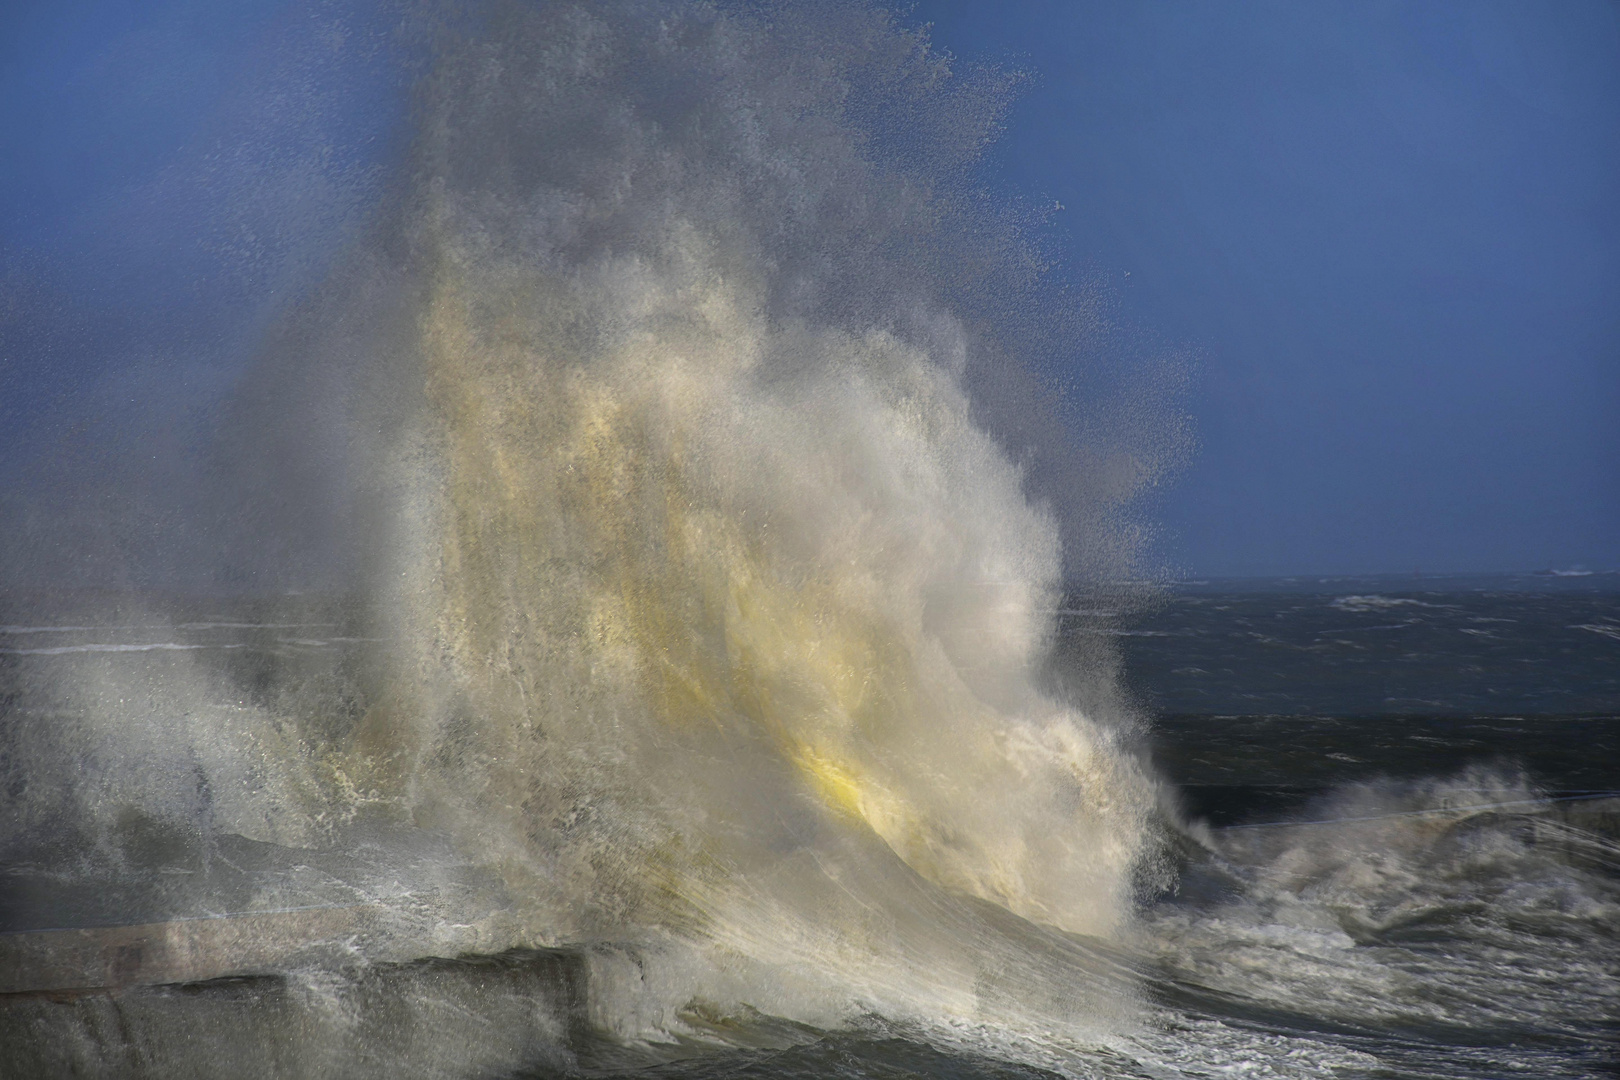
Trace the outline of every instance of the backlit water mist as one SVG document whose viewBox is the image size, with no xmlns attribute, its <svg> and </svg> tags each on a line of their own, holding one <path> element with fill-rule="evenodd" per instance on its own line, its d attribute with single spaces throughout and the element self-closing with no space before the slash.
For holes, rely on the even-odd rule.
<svg viewBox="0 0 1620 1080">
<path fill-rule="evenodd" d="M 140 1074 L 505 1075 L 642 1068 L 863 1075 L 1043 1068 L 1076 1075 L 1211 1075 L 1236 1064 L 1285 1076 L 1383 1069 L 1377 1032 L 1466 1029 L 1544 1033 L 1543 1075 L 1557 1074 L 1612 989 L 1579 966 L 1616 912 L 1611 842 L 1567 823 L 1550 845 L 1489 810 L 1552 804 L 1511 765 L 1401 785 L 1371 782 L 1324 796 L 1332 843 L 1286 829 L 1216 836 L 1155 773 L 1109 637 L 1064 629 L 1077 604 L 1142 605 L 1141 528 L 1129 504 L 1183 449 L 1171 367 L 1144 362 L 1106 320 L 1106 297 L 1046 283 L 1027 217 L 994 203 L 970 179 L 1009 94 L 1007 77 L 957 70 L 918 31 L 859 5 L 509 4 L 403 19 L 412 123 L 365 216 L 316 285 L 279 312 L 222 416 L 188 519 L 220 552 L 178 575 L 131 546 L 123 582 L 171 585 L 86 592 L 77 580 L 25 580 L 6 610 L 5 846 L 13 959 L 60 970 L 77 928 L 167 924 L 170 976 L 143 979 L 158 946 L 109 936 L 98 982 L 17 983 L 4 1039 L 39 1070 Z M 1380 936 L 1416 911 L 1481 922 L 1467 950 L 1414 958 Z M 1541 937 L 1557 941 L 1569 1003 L 1530 974 L 1505 1002 L 1482 987 Z M 1083 373 L 1068 406 L 1043 391 L 1039 372 L 1061 355 Z M 1401 1068 L 1475 1071 L 1478 1058 L 1407 1055 Z"/>
</svg>

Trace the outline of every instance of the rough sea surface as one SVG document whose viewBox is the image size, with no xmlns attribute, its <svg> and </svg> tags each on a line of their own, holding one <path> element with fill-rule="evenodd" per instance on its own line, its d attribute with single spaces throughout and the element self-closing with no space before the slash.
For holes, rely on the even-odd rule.
<svg viewBox="0 0 1620 1080">
<path fill-rule="evenodd" d="M 1140 895 L 1129 929 L 1110 941 L 1066 936 L 1002 913 L 984 916 L 1030 948 L 1080 956 L 1066 977 L 1105 981 L 1138 1002 L 1130 1023 L 1092 1038 L 970 1021 L 939 1027 L 872 1009 L 829 1027 L 695 1000 L 680 1004 L 661 1038 L 628 1032 L 597 995 L 645 962 L 609 942 L 479 957 L 452 945 L 445 960 L 394 959 L 346 968 L 327 959 L 285 973 L 39 1001 L 13 994 L 3 1040 L 18 1059 L 112 1075 L 241 1075 L 269 1061 L 275 1073 L 724 1077 L 1301 1076 L 1409 1077 L 1612 1076 L 1620 1046 L 1614 1020 L 1620 999 L 1620 697 L 1616 685 L 1620 595 L 1611 579 L 1500 578 L 1233 582 L 1175 587 L 1145 614 L 1066 607 L 1055 664 L 1088 651 L 1098 636 L 1124 641 L 1124 679 L 1155 715 L 1142 747 L 1166 783 L 1175 882 Z M 117 860 L 14 859 L 5 866 L 2 917 L 7 933 L 376 902 L 383 878 L 423 908 L 415 942 L 444 909 L 485 904 L 500 884 L 435 831 L 377 825 L 367 843 L 322 849 L 182 832 L 134 818 L 122 822 Z M 342 699 L 345 664 L 364 636 L 344 627 L 344 606 L 304 599 L 304 618 L 268 622 L 254 605 L 207 604 L 210 614 L 164 624 L 5 626 L 0 656 L 12 688 L 5 723 L 71 725 L 68 715 L 19 698 L 16 683 L 40 664 L 161 683 L 176 652 L 209 652 L 242 689 L 284 687 Z M 350 940 L 385 952 L 389 934 L 363 924 Z M 987 971 L 976 993 L 998 993 Z"/>
</svg>

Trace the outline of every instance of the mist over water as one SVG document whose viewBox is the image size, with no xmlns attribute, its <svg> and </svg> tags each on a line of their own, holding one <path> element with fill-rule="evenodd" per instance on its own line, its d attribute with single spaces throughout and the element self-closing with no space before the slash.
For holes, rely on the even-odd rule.
<svg viewBox="0 0 1620 1080">
<path fill-rule="evenodd" d="M 1107 331 L 1097 298 L 1047 288 L 1016 214 L 991 206 L 970 175 L 1007 99 L 1008 78 L 956 70 L 921 34 L 861 5 L 492 5 L 410 26 L 431 54 L 413 91 L 413 133 L 369 225 L 320 287 L 283 314 L 228 410 L 217 491 L 200 495 L 199 518 L 229 507 L 217 580 L 285 587 L 323 564 L 355 596 L 308 633 L 351 639 L 342 664 L 312 676 L 287 663 L 242 678 L 220 648 L 174 642 L 164 665 L 51 667 L 38 651 L 34 679 L 71 703 L 75 724 L 25 737 L 12 756 L 28 851 L 76 834 L 83 859 L 118 865 L 130 829 L 215 832 L 279 846 L 341 848 L 366 835 L 385 850 L 414 829 L 437 837 L 480 881 L 437 897 L 362 874 L 352 886 L 395 912 L 390 954 L 610 941 L 647 950 L 641 990 L 604 1021 L 625 1037 L 669 1037 L 690 1000 L 828 1025 L 873 1012 L 927 1024 L 991 1021 L 1101 1033 L 1130 1011 L 1129 983 L 1055 931 L 1107 940 L 1125 930 L 1135 894 L 1166 879 L 1151 826 L 1157 785 L 1127 745 L 1138 733 L 1105 661 L 1058 696 L 1044 670 L 1066 569 L 1100 583 L 1129 575 L 1138 551 L 1125 504 L 1179 443 L 1172 414 L 1127 436 L 1098 420 L 1078 448 L 1032 367 L 1036 347 L 1084 351 L 1064 334 Z M 1151 409 L 1153 379 L 1108 374 L 1121 416 Z M 297 600 L 266 601 L 264 624 L 298 625 Z M 1063 484 L 1038 491 L 1033 474 L 1058 455 Z M 126 622 L 174 625 L 150 600 Z"/>
<path fill-rule="evenodd" d="M 1031 237 L 1037 218 L 995 201 L 973 177 L 1016 80 L 955 65 L 920 32 L 861 4 L 489 4 L 401 16 L 398 49 L 410 88 L 409 133 L 378 167 L 366 217 L 274 319 L 218 416 L 183 515 L 186 559 L 132 538 L 112 579 L 60 580 L 18 555 L 0 639 L 6 700 L 4 864 L 29 886 L 9 890 L 11 931 L 261 913 L 360 912 L 283 952 L 298 983 L 299 1070 L 340 1073 L 392 1043 L 355 1020 L 371 977 L 440 1024 L 410 1058 L 428 1076 L 581 1067 L 564 1033 L 538 1021 L 508 1058 L 454 1025 L 507 998 L 456 999 L 412 960 L 556 948 L 584 958 L 588 1027 L 640 1065 L 700 1049 L 810 1046 L 831 1031 L 903 1036 L 976 1062 L 984 1055 L 1077 1075 L 1212 1075 L 1236 1062 L 1286 1076 L 1373 1069 L 1379 1048 L 1313 1032 L 1485 1025 L 1585 1036 L 1579 1014 L 1605 995 L 1588 934 L 1615 921 L 1609 847 L 1568 826 L 1550 848 L 1493 815 L 1500 806 L 1546 805 L 1533 780 L 1505 766 L 1404 785 L 1375 780 L 1323 797 L 1332 832 L 1221 833 L 1188 821 L 1154 769 L 1109 636 L 1064 636 L 1057 617 L 1140 608 L 1152 566 L 1136 498 L 1186 450 L 1174 364 L 1146 357 L 1108 317 L 1108 294 L 1054 285 Z M 1425 978 L 1468 982 L 1529 939 L 1498 903 L 1507 892 L 1538 910 L 1578 991 L 1572 1007 L 1529 975 L 1506 997 L 1431 994 Z M 1479 923 L 1470 952 L 1412 960 L 1388 934 L 1459 918 Z M 1060 361 L 1076 374 L 1065 399 L 1041 375 Z"/>
<path fill-rule="evenodd" d="M 1045 696 L 1036 684 L 1062 571 L 1056 521 L 1027 498 L 1019 472 L 977 422 L 961 380 L 973 338 L 915 258 L 961 214 L 929 173 L 868 164 L 855 106 L 936 129 L 931 139 L 964 165 L 994 102 L 904 100 L 947 74 L 922 45 L 871 14 L 843 11 L 800 27 L 692 11 L 633 11 L 621 24 L 568 8 L 496 14 L 493 32 L 451 51 L 425 85 L 417 184 L 403 225 L 414 292 L 408 377 L 423 388 L 375 465 L 409 506 L 393 518 L 383 596 L 405 646 L 386 701 L 357 732 L 384 789 L 407 788 L 413 813 L 439 815 L 504 868 L 544 940 L 623 936 L 642 927 L 677 928 L 764 969 L 761 991 L 788 994 L 790 967 L 834 996 L 769 1011 L 828 1019 L 860 992 L 904 1010 L 973 1012 L 976 965 L 957 961 L 968 909 L 918 918 L 923 883 L 976 897 L 1065 930 L 1105 935 L 1120 923 L 1143 860 L 1154 787 L 1111 730 Z M 398 358 L 387 357 L 374 378 L 399 378 Z"/>
</svg>

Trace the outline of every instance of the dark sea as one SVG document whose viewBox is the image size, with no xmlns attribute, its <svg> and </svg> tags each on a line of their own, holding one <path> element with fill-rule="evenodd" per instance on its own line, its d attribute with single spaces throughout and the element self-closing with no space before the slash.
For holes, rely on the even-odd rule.
<svg viewBox="0 0 1620 1080">
<path fill-rule="evenodd" d="M 1617 575 L 1274 579 L 1181 584 L 1154 610 L 1110 626 L 1089 625 L 1107 617 L 1077 613 L 1065 617 L 1066 633 L 1116 635 L 1124 646 L 1126 681 L 1153 718 L 1157 765 L 1178 785 L 1190 811 L 1217 825 L 1239 824 L 1266 809 L 1293 808 L 1340 784 L 1381 779 L 1412 781 L 1490 764 L 1518 770 L 1543 793 L 1566 800 L 1613 791 L 1620 780 L 1616 717 L 1620 712 L 1620 641 Z"/>
<path fill-rule="evenodd" d="M 1015 1024 L 936 1025 L 873 1008 L 826 1026 L 692 1000 L 679 1006 L 679 1033 L 654 1040 L 624 1034 L 624 971 L 650 981 L 651 966 L 608 941 L 480 954 L 475 939 L 440 934 L 437 960 L 388 950 L 365 924 L 286 923 L 379 895 L 378 863 L 398 893 L 430 897 L 437 913 L 480 897 L 479 870 L 422 835 L 321 850 L 125 820 L 121 855 L 111 864 L 65 848 L 9 858 L 0 916 L 11 970 L 0 1010 L 3 1075 L 327 1075 L 753 1077 L 1595 1077 L 1616 1075 L 1620 1042 L 1620 576 L 1506 576 L 1215 581 L 1179 584 L 1135 614 L 1077 602 L 1061 611 L 1055 664 L 1096 662 L 1099 641 L 1121 645 L 1124 687 L 1151 722 L 1137 745 L 1162 781 L 1169 874 L 1140 889 L 1130 926 L 1108 941 L 1055 933 L 999 910 L 982 915 L 1030 949 L 1068 955 L 1069 973 L 1131 1000 L 1128 1017 L 1090 1040 Z M 295 669 L 322 699 L 339 694 L 345 655 L 364 643 L 336 607 L 306 598 L 299 617 L 270 622 L 258 606 L 170 624 L 158 649 L 150 626 L 5 626 L 8 732 L 66 716 L 18 692 L 33 664 L 70 665 L 75 678 L 108 679 L 109 664 L 161 685 L 183 645 L 235 666 L 235 685 L 275 685 Z M 346 940 L 353 956 L 261 950 L 258 968 L 228 977 L 145 981 L 139 943 L 109 946 L 137 972 L 111 988 L 29 988 L 26 978 L 55 970 L 37 947 L 63 949 L 61 930 L 117 935 L 121 926 L 240 924 L 243 911 L 281 919 L 242 932 Z M 191 946 L 254 955 L 252 944 L 226 934 Z M 1050 1006 L 1013 1000 L 1001 1005 L 1039 1015 Z M 12 776 L 10 812 L 27 796 Z"/>
</svg>

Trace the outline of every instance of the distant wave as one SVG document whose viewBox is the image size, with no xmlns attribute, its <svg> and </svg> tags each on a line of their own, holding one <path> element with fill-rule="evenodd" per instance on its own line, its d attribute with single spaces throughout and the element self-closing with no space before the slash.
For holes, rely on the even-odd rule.
<svg viewBox="0 0 1620 1080">
<path fill-rule="evenodd" d="M 1339 597 L 1331 601 L 1329 606 L 1348 611 L 1373 611 L 1405 606 L 1431 608 L 1439 606 L 1410 598 L 1391 597 L 1375 594 L 1353 595 Z"/>
<path fill-rule="evenodd" d="M 246 648 L 241 643 L 195 644 L 164 642 L 162 643 L 116 644 L 98 643 L 28 649 L 0 648 L 0 654 L 13 655 L 60 655 L 76 653 L 116 653 L 162 651 L 181 651 Z"/>
</svg>

